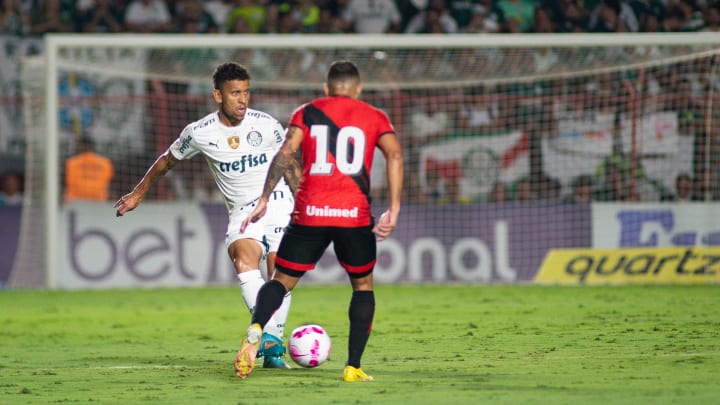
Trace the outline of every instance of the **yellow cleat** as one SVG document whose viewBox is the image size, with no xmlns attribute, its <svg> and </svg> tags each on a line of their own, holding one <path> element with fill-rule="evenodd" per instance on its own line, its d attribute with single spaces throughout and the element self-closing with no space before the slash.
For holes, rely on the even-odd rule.
<svg viewBox="0 0 720 405">
<path fill-rule="evenodd" d="M 343 380 L 346 382 L 360 382 L 373 381 L 373 377 L 366 374 L 362 369 L 351 366 L 346 366 L 343 373 Z"/>
<path fill-rule="evenodd" d="M 246 335 L 243 339 L 235 360 L 234 365 L 235 371 L 237 376 L 243 379 L 247 378 L 254 368 L 258 350 L 262 336 L 262 327 L 258 324 L 252 324 L 247 330 Z"/>
</svg>

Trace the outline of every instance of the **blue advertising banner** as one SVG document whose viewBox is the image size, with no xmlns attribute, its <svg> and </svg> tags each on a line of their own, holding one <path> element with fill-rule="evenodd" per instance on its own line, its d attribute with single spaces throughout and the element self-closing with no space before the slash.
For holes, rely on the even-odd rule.
<svg viewBox="0 0 720 405">
<path fill-rule="evenodd" d="M 6 284 L 14 262 L 15 254 L 17 249 L 21 215 L 21 207 L 17 206 L 2 206 L 0 209 L 0 287 Z"/>
<path fill-rule="evenodd" d="M 547 251 L 558 246 L 569 247 L 589 246 L 590 240 L 590 204 L 553 204 L 517 202 L 513 203 L 468 205 L 406 206 L 401 213 L 401 223 L 392 235 L 389 246 L 384 246 L 385 242 L 378 243 L 379 261 L 377 278 L 384 281 L 417 282 L 503 282 L 532 281 Z M 399 268 L 395 272 L 387 272 L 391 268 Z M 392 273 L 393 277 L 384 277 L 387 273 Z"/>
<path fill-rule="evenodd" d="M 678 203 L 594 203 L 592 207 L 592 223 L 593 234 L 591 246 L 595 248 L 658 247 L 693 246 L 720 246 L 720 218 L 717 214 L 720 210 L 720 202 L 680 202 Z"/>
<path fill-rule="evenodd" d="M 539 203 L 509 203 L 504 204 L 452 205 L 410 205 L 403 207 L 400 224 L 390 239 L 378 243 L 378 262 L 374 273 L 377 283 L 457 283 L 523 282 L 532 280 L 547 251 L 553 248 L 590 246 L 590 205 L 543 204 Z M 61 288 L 106 288 L 148 286 L 196 286 L 234 282 L 235 277 L 227 255 L 224 240 L 227 224 L 227 214 L 224 206 L 187 203 L 147 203 L 122 218 L 116 218 L 110 204 L 69 204 L 64 207 L 61 243 L 62 256 L 56 278 Z M 304 278 L 303 282 L 321 284 L 346 282 L 346 275 L 337 263 L 330 248 L 317 267 Z"/>
</svg>

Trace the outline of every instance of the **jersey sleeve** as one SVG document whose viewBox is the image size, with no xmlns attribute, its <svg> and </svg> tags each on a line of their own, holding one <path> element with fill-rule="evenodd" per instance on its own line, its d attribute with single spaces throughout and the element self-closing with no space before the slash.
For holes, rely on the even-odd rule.
<svg viewBox="0 0 720 405">
<path fill-rule="evenodd" d="M 194 156 L 200 152 L 197 146 L 192 125 L 187 125 L 170 147 L 170 151 L 174 157 L 180 160 L 188 159 Z"/>
<path fill-rule="evenodd" d="M 388 133 L 395 133 L 395 130 L 389 118 L 386 113 L 381 110 L 377 109 L 377 116 L 376 120 L 378 128 L 378 135 L 381 136 Z"/>
<path fill-rule="evenodd" d="M 302 105 L 293 112 L 290 119 L 289 124 L 289 126 L 294 126 L 305 129 L 305 126 L 303 120 L 303 113 L 305 105 Z"/>
<path fill-rule="evenodd" d="M 273 141 L 274 139 L 273 150 L 279 150 L 284 141 L 286 129 L 277 121 L 276 121 L 273 127 Z"/>
</svg>

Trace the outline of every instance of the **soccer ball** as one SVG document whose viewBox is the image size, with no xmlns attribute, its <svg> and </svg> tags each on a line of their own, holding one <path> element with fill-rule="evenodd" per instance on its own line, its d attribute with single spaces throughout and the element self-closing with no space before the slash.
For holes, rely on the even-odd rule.
<svg viewBox="0 0 720 405">
<path fill-rule="evenodd" d="M 316 367 L 322 364 L 328 359 L 331 349 L 331 344 L 330 337 L 322 327 L 316 324 L 307 324 L 299 327 L 293 330 L 288 341 L 288 345 L 290 356 L 296 364 L 303 367 L 310 368 Z"/>
</svg>

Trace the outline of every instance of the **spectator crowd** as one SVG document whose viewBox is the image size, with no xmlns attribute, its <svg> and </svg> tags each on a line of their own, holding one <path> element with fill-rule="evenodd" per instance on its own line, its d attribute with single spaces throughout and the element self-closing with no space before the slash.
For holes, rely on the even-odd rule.
<svg viewBox="0 0 720 405">
<path fill-rule="evenodd" d="M 714 0 L 208 0 L 1 0 L 0 33 L 29 36 L 53 32 L 75 32 L 116 33 L 120 32 L 159 33 L 324 33 L 546 33 L 581 32 L 650 32 L 717 31 L 720 26 L 720 1 Z"/>
<path fill-rule="evenodd" d="M 0 0 L 0 34 L 27 37 L 40 36 L 46 33 L 116 33 L 341 34 L 364 34 L 549 33 L 670 32 L 711 32 L 720 30 L 720 0 L 208 0 Z M 475 86 L 430 96 L 405 92 L 400 98 L 403 110 L 389 108 L 393 114 L 403 114 L 411 174 L 417 171 L 419 148 L 443 138 L 454 131 L 488 133 L 511 130 L 527 112 L 518 110 L 518 100 L 540 101 L 545 127 L 520 129 L 553 137 L 553 122 L 560 117 L 580 116 L 589 112 L 613 113 L 624 107 L 618 103 L 618 81 L 609 74 L 565 80 L 538 81 L 536 88 L 511 88 L 510 84 L 493 87 Z M 609 163 L 594 177 L 584 174 L 577 176 L 563 193 L 558 181 L 539 171 L 510 185 L 495 181 L 488 193 L 478 200 L 492 202 L 538 200 L 581 202 L 592 200 L 628 201 L 649 200 L 707 200 L 714 170 L 710 170 L 700 162 L 693 161 L 693 172 L 678 174 L 676 190 L 666 190 L 647 199 L 641 186 L 628 188 L 628 171 Z M 711 154 L 720 147 L 713 134 L 704 133 L 697 120 L 692 120 L 705 108 L 697 103 L 711 86 L 720 89 L 717 79 L 713 83 L 700 63 L 678 66 L 672 69 L 652 68 L 632 73 L 643 79 L 635 85 L 649 99 L 660 100 L 657 106 L 644 105 L 644 113 L 673 111 L 678 114 L 681 133 L 697 145 L 695 155 Z M 439 76 L 462 78 L 463 72 L 486 74 L 482 64 L 504 59 L 502 74 L 513 75 L 550 72 L 579 56 L 561 54 L 551 49 L 535 49 L 531 52 L 503 55 L 486 53 L 452 54 L 445 67 L 432 67 Z M 404 60 L 395 62 L 384 54 L 372 59 L 378 63 L 368 73 L 382 75 L 374 79 L 391 82 L 393 77 L 428 77 L 424 61 Z M 422 202 L 458 202 L 458 184 L 452 179 L 432 178 L 432 173 L 426 180 L 430 185 L 426 193 L 410 196 L 412 200 Z M 268 63 L 256 74 L 266 80 L 275 80 L 269 76 L 277 64 Z M 207 195 L 207 184 L 199 182 L 192 187 L 192 195 Z M 413 190 L 418 190 L 417 180 L 411 177 L 409 183 Z M 375 101 L 383 105 L 383 94 L 374 93 Z M 663 98 L 659 89 L 674 96 Z M 644 51 L 639 48 L 632 53 L 632 58 Z M 182 94 L 186 89 L 169 89 Z M 302 77 L 315 80 L 308 72 Z M 294 76 L 281 71 L 278 76 Z"/>
</svg>

